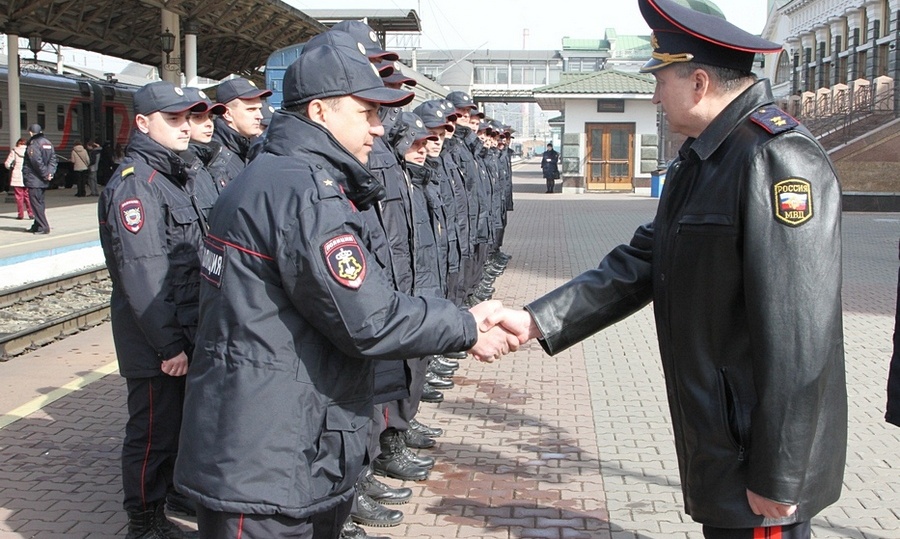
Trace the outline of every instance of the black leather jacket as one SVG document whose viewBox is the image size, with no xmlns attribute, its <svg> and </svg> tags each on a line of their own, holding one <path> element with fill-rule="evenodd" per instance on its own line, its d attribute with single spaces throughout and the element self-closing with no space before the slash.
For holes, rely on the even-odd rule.
<svg viewBox="0 0 900 539">
<path fill-rule="evenodd" d="M 478 338 L 474 318 L 445 299 L 413 297 L 395 291 L 384 260 L 372 251 L 384 249 L 383 231 L 361 215 L 354 201 L 371 198 L 359 188 L 374 183 L 370 172 L 320 125 L 281 109 L 273 115 L 263 151 L 219 198 L 210 216 L 210 234 L 205 245 L 198 345 L 188 374 L 183 429 L 174 478 L 179 490 L 212 510 L 304 518 L 348 500 L 366 460 L 366 448 L 373 405 L 373 359 L 401 359 L 470 348 Z"/>
<path fill-rule="evenodd" d="M 544 336 L 542 344 L 552 354 L 635 312 L 652 299 L 687 512 L 698 522 L 719 527 L 757 527 L 764 521 L 749 510 L 745 488 L 774 501 L 800 505 L 794 516 L 781 522 L 807 521 L 840 496 L 847 441 L 847 411 L 841 314 L 841 212 L 839 183 L 826 153 L 804 127 L 774 107 L 767 81 L 760 81 L 738 96 L 697 139 L 687 139 L 669 172 L 655 221 L 638 229 L 630 244 L 615 248 L 598 266 L 528 306 Z"/>
</svg>

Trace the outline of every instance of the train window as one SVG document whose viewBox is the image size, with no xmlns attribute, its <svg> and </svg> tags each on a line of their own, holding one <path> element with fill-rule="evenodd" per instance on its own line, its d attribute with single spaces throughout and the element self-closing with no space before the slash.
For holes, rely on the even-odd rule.
<svg viewBox="0 0 900 539">
<path fill-rule="evenodd" d="M 27 128 L 30 124 L 28 123 L 27 116 L 27 109 L 26 102 L 20 102 L 20 124 L 23 128 Z"/>
<path fill-rule="evenodd" d="M 57 131 L 63 132 L 65 128 L 65 109 L 63 105 L 57 105 Z"/>
<path fill-rule="evenodd" d="M 37 105 L 37 123 L 46 128 L 47 126 L 46 121 L 46 117 L 45 106 L 42 102 Z"/>
</svg>

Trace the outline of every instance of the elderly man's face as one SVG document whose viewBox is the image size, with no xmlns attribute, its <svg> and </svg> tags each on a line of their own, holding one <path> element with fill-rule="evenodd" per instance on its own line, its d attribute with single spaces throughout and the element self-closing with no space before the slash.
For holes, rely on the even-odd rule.
<svg viewBox="0 0 900 539">
<path fill-rule="evenodd" d="M 670 66 L 653 73 L 657 81 L 652 103 L 661 105 L 670 129 L 675 132 L 690 136 L 697 136 L 702 131 L 702 127 L 698 128 L 696 124 L 695 106 L 697 105 L 697 96 L 694 77 L 680 77 L 677 70 Z"/>
</svg>

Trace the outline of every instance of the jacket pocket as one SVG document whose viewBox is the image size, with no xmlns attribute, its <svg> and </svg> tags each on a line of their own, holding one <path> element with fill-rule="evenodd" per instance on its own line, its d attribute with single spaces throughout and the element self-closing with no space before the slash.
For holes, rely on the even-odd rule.
<svg viewBox="0 0 900 539">
<path fill-rule="evenodd" d="M 708 213 L 710 214 L 686 214 L 682 215 L 678 222 L 677 231 L 678 234 L 704 235 L 733 235 L 737 234 L 734 224 L 733 216 L 725 214 Z"/>
<path fill-rule="evenodd" d="M 372 404 L 369 399 L 347 403 L 332 403 L 327 407 L 323 431 L 319 435 L 317 453 L 309 468 L 313 499 L 320 499 L 347 491 L 354 486 L 363 467 L 366 453 L 367 427 L 371 418 Z"/>
<path fill-rule="evenodd" d="M 719 378 L 721 399 L 720 408 L 722 412 L 723 427 L 729 440 L 738 453 L 737 457 L 739 461 L 744 460 L 745 453 L 749 436 L 746 423 L 744 419 L 741 402 L 737 393 L 729 380 L 727 368 L 723 367 L 719 369 Z"/>
</svg>

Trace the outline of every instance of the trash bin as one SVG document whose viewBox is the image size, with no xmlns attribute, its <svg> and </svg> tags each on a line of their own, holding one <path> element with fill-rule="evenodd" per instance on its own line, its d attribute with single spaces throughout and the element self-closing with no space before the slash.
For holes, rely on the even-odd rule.
<svg viewBox="0 0 900 539">
<path fill-rule="evenodd" d="M 664 187 L 666 175 L 666 169 L 659 169 L 651 172 L 651 197 L 658 198 L 661 196 Z"/>
</svg>

